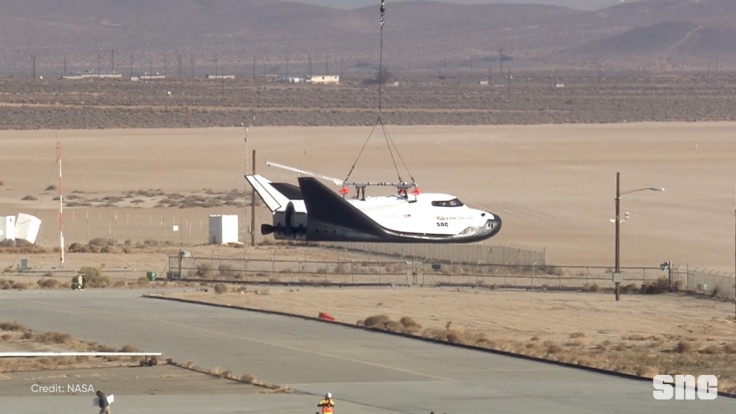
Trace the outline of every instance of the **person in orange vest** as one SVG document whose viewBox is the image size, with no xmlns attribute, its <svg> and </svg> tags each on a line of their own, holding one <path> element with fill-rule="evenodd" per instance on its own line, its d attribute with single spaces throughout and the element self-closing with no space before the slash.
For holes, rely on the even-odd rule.
<svg viewBox="0 0 736 414">
<path fill-rule="evenodd" d="M 335 404 L 334 401 L 330 392 L 327 392 L 324 397 L 318 404 L 318 407 L 321 407 L 321 413 L 324 414 L 333 414 L 334 411 L 333 408 Z"/>
</svg>

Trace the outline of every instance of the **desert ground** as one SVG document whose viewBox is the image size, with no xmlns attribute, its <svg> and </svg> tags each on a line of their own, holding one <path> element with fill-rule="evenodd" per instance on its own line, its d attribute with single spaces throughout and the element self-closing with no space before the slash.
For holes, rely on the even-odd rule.
<svg viewBox="0 0 736 414">
<path fill-rule="evenodd" d="M 621 196 L 622 210 L 630 213 L 621 229 L 621 266 L 655 266 L 664 261 L 730 273 L 734 270 L 734 205 L 736 177 L 734 123 L 701 122 L 697 123 L 640 123 L 593 125 L 477 126 L 387 126 L 387 130 L 411 172 L 400 171 L 402 178 L 415 178 L 423 191 L 453 194 L 469 205 L 489 210 L 503 218 L 502 232 L 483 244 L 545 248 L 547 265 L 613 265 L 615 177 L 620 171 L 622 193 L 650 187 L 665 187 L 665 192 L 633 192 Z M 250 128 L 166 129 L 0 131 L 0 215 L 34 214 L 43 220 L 37 244 L 51 248 L 59 245 L 57 139 L 63 147 L 63 199 L 78 204 L 63 208 L 65 244 L 83 244 L 100 237 L 121 247 L 111 254 L 66 253 L 64 267 L 133 268 L 142 276 L 147 269 L 165 270 L 167 256 L 182 247 L 211 255 L 274 254 L 256 247 L 233 248 L 206 245 L 208 214 L 238 214 L 242 241 L 248 240 L 250 194 L 242 175 L 250 170 L 252 149 L 257 151 L 257 171 L 273 180 L 295 182 L 295 174 L 263 165 L 268 160 L 336 177 L 345 177 L 366 140 L 367 144 L 350 178 L 385 182 L 396 178 L 384 133 L 364 127 L 259 127 Z M 305 289 L 269 290 L 259 295 L 248 289 L 225 299 L 229 303 L 302 313 L 329 312 L 349 324 L 383 313 L 395 321 L 407 315 L 425 328 L 460 329 L 475 339 L 491 341 L 500 349 L 518 350 L 521 346 L 536 356 L 556 358 L 580 348 L 579 362 L 597 365 L 594 355 L 604 349 L 613 351 L 607 368 L 621 368 L 628 352 L 681 356 L 702 369 L 724 370 L 724 386 L 734 379 L 721 365 L 711 365 L 711 360 L 730 361 L 733 355 L 733 303 L 671 295 L 659 297 L 625 295 L 622 302 L 614 302 L 611 294 L 444 291 L 413 289 L 331 292 L 334 302 L 315 308 L 315 292 Z M 0 266 L 10 279 L 21 257 L 28 258 L 33 269 L 52 272 L 59 270 L 58 253 L 6 252 L 0 255 Z M 653 375 L 660 365 L 648 360 L 634 368 L 634 374 Z M 198 206 L 170 203 L 191 196 L 215 201 Z M 256 227 L 269 217 L 267 210 L 258 204 Z M 135 250 L 148 241 L 154 248 Z M 268 237 L 257 235 L 257 243 L 268 241 Z"/>
<path fill-rule="evenodd" d="M 387 149 L 387 136 L 396 146 L 409 170 L 398 170 L 403 179 L 414 178 L 424 192 L 451 193 L 470 206 L 486 209 L 503 218 L 502 232 L 484 244 L 545 248 L 547 265 L 614 265 L 614 208 L 616 171 L 621 173 L 621 193 L 648 187 L 664 187 L 664 192 L 644 191 L 621 195 L 621 212 L 630 214 L 621 227 L 621 266 L 657 266 L 667 259 L 679 265 L 732 273 L 734 268 L 733 239 L 736 167 L 733 163 L 736 147 L 732 135 L 735 124 L 699 122 L 584 125 L 387 127 L 385 136 L 378 127 L 257 127 L 246 132 L 243 128 L 0 131 L 0 215 L 14 215 L 21 211 L 39 216 L 43 221 L 37 244 L 51 247 L 59 245 L 57 139 L 62 145 L 65 244 L 85 243 L 96 238 L 134 245 L 150 240 L 188 246 L 206 243 L 208 214 L 238 214 L 242 241 L 250 224 L 249 191 L 242 175 L 250 170 L 252 150 L 256 150 L 257 171 L 273 180 L 295 182 L 294 173 L 264 166 L 267 160 L 342 178 L 357 160 L 351 180 L 394 181 L 397 176 Z M 269 217 L 267 209 L 258 206 L 256 228 Z M 73 254 L 67 254 L 68 267 L 78 267 Z M 192 196 L 200 204 L 181 204 L 181 199 Z M 2 268 L 13 264 L 15 257 L 3 259 Z M 369 189 L 369 196 L 381 191 Z"/>
</svg>

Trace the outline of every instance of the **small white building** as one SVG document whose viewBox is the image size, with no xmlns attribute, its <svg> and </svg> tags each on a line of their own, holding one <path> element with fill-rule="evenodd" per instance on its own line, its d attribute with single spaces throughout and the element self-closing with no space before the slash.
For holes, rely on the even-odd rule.
<svg viewBox="0 0 736 414">
<path fill-rule="evenodd" d="M 206 74 L 204 79 L 211 80 L 233 80 L 235 79 L 235 75 L 231 75 L 219 74 L 221 75 Z"/>
<path fill-rule="evenodd" d="M 319 84 L 339 84 L 340 79 L 339 75 L 319 75 L 315 76 L 310 76 L 307 80 L 308 83 Z"/>
<path fill-rule="evenodd" d="M 136 76 L 131 77 L 131 81 L 150 81 L 165 80 L 167 76 L 160 74 L 156 73 L 158 74 L 147 74 Z"/>
<path fill-rule="evenodd" d="M 209 237 L 208 242 L 211 244 L 219 244 L 238 243 L 238 235 L 239 231 L 238 226 L 238 215 L 209 215 Z"/>
<path fill-rule="evenodd" d="M 15 240 L 15 216 L 0 216 L 0 241 L 11 240 Z"/>
<path fill-rule="evenodd" d="M 15 225 L 15 238 L 25 240 L 32 244 L 34 244 L 39 231 L 40 230 L 41 220 L 33 215 L 23 213 L 19 213 Z"/>
<path fill-rule="evenodd" d="M 122 79 L 122 74 L 118 73 L 110 72 L 111 73 L 105 72 L 100 73 L 94 72 L 88 72 L 84 73 L 63 74 L 62 79 L 69 80 L 97 79 Z"/>
</svg>

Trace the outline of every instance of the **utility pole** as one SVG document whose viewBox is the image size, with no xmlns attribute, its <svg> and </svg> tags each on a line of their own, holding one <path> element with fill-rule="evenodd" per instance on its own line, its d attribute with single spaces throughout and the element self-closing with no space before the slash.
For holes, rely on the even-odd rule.
<svg viewBox="0 0 736 414">
<path fill-rule="evenodd" d="M 31 55 L 32 67 L 32 78 L 35 82 L 36 78 L 36 57 L 35 55 Z"/>
<path fill-rule="evenodd" d="M 615 264 L 613 278 L 614 278 L 615 292 L 615 300 L 618 301 L 620 300 L 620 249 L 620 172 L 616 172 L 616 187 L 615 210 Z"/>
<path fill-rule="evenodd" d="M 255 246 L 255 207 L 256 203 L 255 194 L 256 192 L 252 187 L 251 192 L 251 227 L 250 231 L 251 239 L 251 246 Z M 252 152 L 252 174 L 255 175 L 256 171 L 256 152 L 254 149 Z"/>
<path fill-rule="evenodd" d="M 503 53 L 504 49 L 500 47 L 499 52 L 499 72 L 503 77 Z"/>
<path fill-rule="evenodd" d="M 57 158 L 59 166 L 59 228 L 60 248 L 59 267 L 62 268 L 64 267 L 64 254 L 65 246 L 63 234 L 64 221 L 63 218 L 63 189 L 62 166 L 62 156 L 61 141 L 57 139 Z"/>
<path fill-rule="evenodd" d="M 613 279 L 615 286 L 615 300 L 619 302 L 620 296 L 620 284 L 623 279 L 620 270 L 620 226 L 621 222 L 620 213 L 620 199 L 622 195 L 643 191 L 665 191 L 665 189 L 661 187 L 647 187 L 630 190 L 621 193 L 620 188 L 620 172 L 616 172 L 616 187 L 615 210 L 615 215 L 614 219 L 615 225 L 615 266 L 613 275 Z"/>
</svg>

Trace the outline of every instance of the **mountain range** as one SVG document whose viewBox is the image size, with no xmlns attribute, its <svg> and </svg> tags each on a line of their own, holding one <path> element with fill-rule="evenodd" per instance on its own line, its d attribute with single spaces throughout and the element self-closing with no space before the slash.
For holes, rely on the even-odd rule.
<svg viewBox="0 0 736 414">
<path fill-rule="evenodd" d="M 597 70 L 682 71 L 699 70 L 730 70 L 736 67 L 736 0 L 645 0 L 622 3 L 594 10 L 526 3 L 465 5 L 430 1 L 389 2 L 384 16 L 383 37 L 377 1 L 375 6 L 344 9 L 280 0 L 28 0 L 0 0 L 0 73 L 30 73 L 32 63 L 38 73 L 112 70 L 123 73 L 164 72 L 168 74 L 219 73 L 331 74 L 376 71 L 380 59 L 391 72 L 440 72 L 489 73 L 503 68 L 522 71 Z"/>
</svg>

